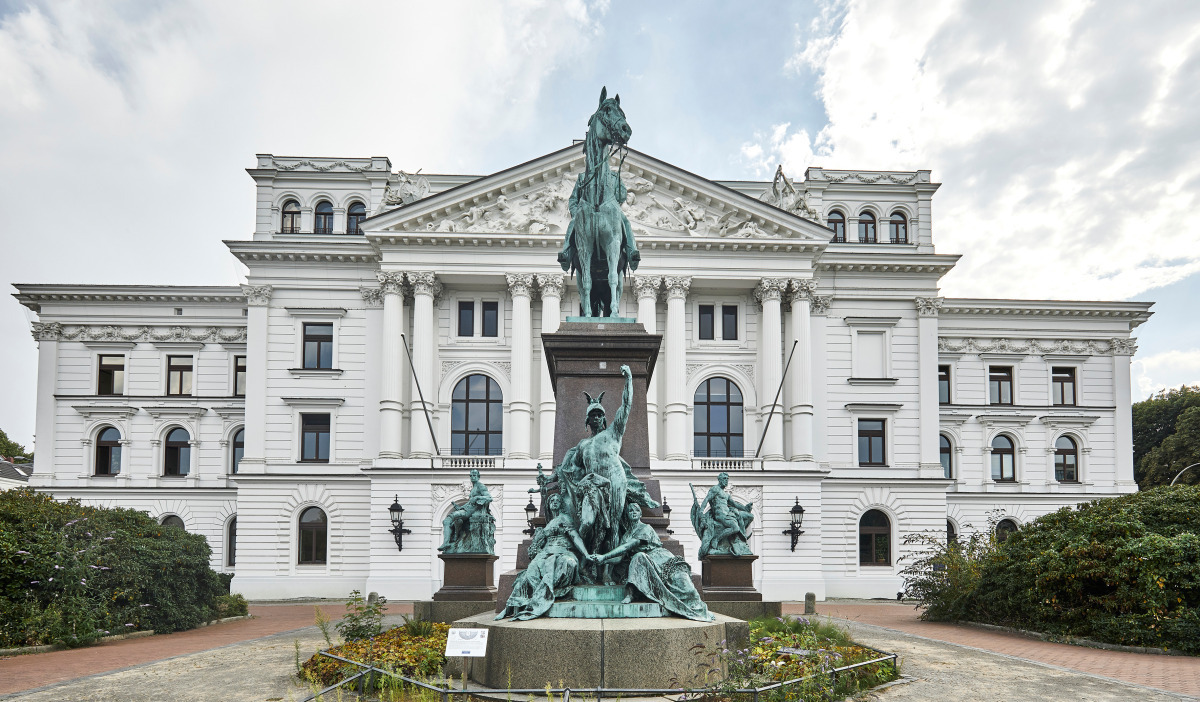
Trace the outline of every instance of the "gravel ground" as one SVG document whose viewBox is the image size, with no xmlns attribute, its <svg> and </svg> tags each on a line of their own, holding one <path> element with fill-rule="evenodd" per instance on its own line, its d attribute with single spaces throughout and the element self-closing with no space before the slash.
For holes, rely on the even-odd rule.
<svg viewBox="0 0 1200 702">
<path fill-rule="evenodd" d="M 969 702 L 1067 700 L 1126 702 L 1130 700 L 1173 701 L 1191 698 L 979 650 L 858 623 L 838 621 L 848 627 L 857 642 L 901 655 L 901 670 L 908 681 L 860 696 L 864 700 L 904 700 Z M 318 630 L 313 626 L 297 632 L 276 635 L 63 683 L 55 686 L 0 698 L 31 702 L 118 701 L 139 702 L 166 700 L 185 702 L 295 702 L 309 693 L 295 682 L 295 642 L 299 640 L 302 661 L 325 644 Z"/>
</svg>

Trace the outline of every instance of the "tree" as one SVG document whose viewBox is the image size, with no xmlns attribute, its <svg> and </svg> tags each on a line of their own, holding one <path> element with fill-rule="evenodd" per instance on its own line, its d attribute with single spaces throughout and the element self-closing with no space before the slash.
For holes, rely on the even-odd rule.
<svg viewBox="0 0 1200 702">
<path fill-rule="evenodd" d="M 1194 463 L 1200 463 L 1200 405 L 1187 408 L 1180 414 L 1173 433 L 1145 455 L 1141 463 L 1142 476 L 1138 483 L 1141 489 L 1162 485 L 1168 485 L 1180 470 Z M 1200 465 L 1180 477 L 1179 484 L 1200 484 Z"/>
<path fill-rule="evenodd" d="M 2 429 L 0 429 L 0 455 L 9 458 L 13 458 L 17 462 L 24 462 L 32 460 L 32 453 L 26 452 L 25 448 L 8 437 Z"/>
<path fill-rule="evenodd" d="M 1135 476 L 1141 490 L 1163 483 L 1145 483 L 1145 459 L 1150 452 L 1162 445 L 1165 440 L 1176 432 L 1180 416 L 1190 407 L 1200 407 L 1200 386 L 1185 386 L 1175 389 L 1161 391 L 1148 399 L 1132 405 Z M 1176 469 L 1184 467 L 1185 462 Z"/>
</svg>

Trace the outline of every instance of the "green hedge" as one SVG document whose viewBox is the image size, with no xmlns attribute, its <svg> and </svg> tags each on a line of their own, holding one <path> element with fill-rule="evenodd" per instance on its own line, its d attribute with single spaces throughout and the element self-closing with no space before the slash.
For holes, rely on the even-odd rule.
<svg viewBox="0 0 1200 702">
<path fill-rule="evenodd" d="M 210 550 L 205 537 L 158 524 L 145 513 L 129 509 L 85 507 L 76 500 L 57 502 L 46 495 L 23 489 L 0 493 L 0 647 L 54 643 L 67 646 L 85 645 L 104 635 L 149 629 L 163 633 L 193 628 L 217 616 L 216 597 L 228 592 L 219 575 L 209 567 Z"/>
<path fill-rule="evenodd" d="M 1119 644 L 1166 648 L 1200 654 L 1200 486 L 1160 487 L 1117 498 L 1103 499 L 1060 510 L 1032 521 L 1000 545 L 988 530 L 949 548 L 939 539 L 923 535 L 909 540 L 925 542 L 926 550 L 904 570 L 907 594 L 926 605 L 925 617 L 932 619 L 965 619 Z"/>
</svg>

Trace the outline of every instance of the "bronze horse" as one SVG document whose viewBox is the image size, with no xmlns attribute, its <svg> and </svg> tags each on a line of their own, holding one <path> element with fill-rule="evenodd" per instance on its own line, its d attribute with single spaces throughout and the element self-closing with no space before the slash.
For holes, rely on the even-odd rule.
<svg viewBox="0 0 1200 702">
<path fill-rule="evenodd" d="M 627 194 L 619 175 L 620 165 L 615 173 L 608 165 L 609 159 L 629 141 L 632 131 L 621 108 L 619 94 L 609 100 L 605 87 L 600 94 L 599 107 L 590 119 L 584 145 L 586 170 L 578 177 L 568 204 L 572 217 L 558 260 L 564 270 L 575 273 L 580 295 L 582 317 L 609 317 L 617 315 L 622 292 L 621 275 L 630 270 L 636 270 L 640 260 L 629 221 L 620 208 Z"/>
</svg>

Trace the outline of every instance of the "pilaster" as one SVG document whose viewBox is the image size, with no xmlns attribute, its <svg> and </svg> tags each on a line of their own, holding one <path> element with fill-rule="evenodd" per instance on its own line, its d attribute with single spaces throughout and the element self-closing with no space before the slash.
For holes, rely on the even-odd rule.
<svg viewBox="0 0 1200 702">
<path fill-rule="evenodd" d="M 398 272 L 382 271 L 377 273 L 383 305 L 383 331 L 381 341 L 381 353 L 380 440 L 379 457 L 384 458 L 398 458 L 402 456 L 403 405 L 401 391 L 401 379 L 405 370 L 406 360 L 401 337 L 404 327 L 403 273 Z"/>
<path fill-rule="evenodd" d="M 667 295 L 666 364 L 665 397 L 666 401 L 665 414 L 666 423 L 665 451 L 667 460 L 687 460 L 689 456 L 689 440 L 687 422 L 689 402 L 686 393 L 685 379 L 686 359 L 685 301 L 690 288 L 691 278 L 682 276 L 667 276 L 664 280 Z"/>
<path fill-rule="evenodd" d="M 271 286 L 259 286 L 243 285 L 242 289 L 247 301 L 247 343 L 246 352 L 247 376 L 245 402 L 245 443 L 243 457 L 239 464 L 239 473 L 263 472 L 266 461 L 265 447 L 268 363 L 268 336 L 270 299 L 273 291 Z"/>
</svg>

